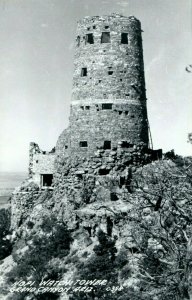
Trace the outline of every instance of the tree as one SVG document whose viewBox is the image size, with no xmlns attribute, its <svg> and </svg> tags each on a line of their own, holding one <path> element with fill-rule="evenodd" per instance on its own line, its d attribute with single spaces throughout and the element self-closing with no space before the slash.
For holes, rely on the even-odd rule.
<svg viewBox="0 0 192 300">
<path fill-rule="evenodd" d="M 173 161 L 165 161 L 157 162 L 153 168 L 149 165 L 139 170 L 134 182 L 135 190 L 139 198 L 132 211 L 131 216 L 128 217 L 128 221 L 132 223 L 132 233 L 139 252 L 143 256 L 139 263 L 139 268 L 138 277 L 140 280 L 140 286 L 143 295 L 147 296 L 152 295 L 158 300 L 165 299 L 172 299 L 177 300 L 192 299 L 190 282 L 192 275 L 192 243 L 191 239 L 192 233 L 192 228 L 191 224 L 192 216 L 192 204 L 191 200 L 192 194 L 192 171 L 190 159 L 184 159 L 181 165 L 181 158 L 178 165 L 178 157 Z"/>
<path fill-rule="evenodd" d="M 79 264 L 76 276 L 75 275 L 76 279 L 83 280 L 83 279 L 90 280 L 96 280 L 94 279 L 103 280 L 107 280 L 107 287 L 111 287 L 110 291 L 105 291 L 106 286 L 95 286 L 93 290 L 89 293 L 79 292 L 74 292 L 72 296 L 70 296 L 70 300 L 87 299 L 85 300 L 93 299 L 97 299 L 102 300 L 106 299 L 117 300 L 117 293 L 113 294 L 111 291 L 112 290 L 112 286 L 116 286 L 118 282 L 118 270 L 120 263 L 123 264 L 128 261 L 124 257 L 123 262 L 116 256 L 117 250 L 115 246 L 116 241 L 110 238 L 107 234 L 100 230 L 97 235 L 99 244 L 94 247 L 92 256 L 86 261 L 80 264 Z"/>
</svg>

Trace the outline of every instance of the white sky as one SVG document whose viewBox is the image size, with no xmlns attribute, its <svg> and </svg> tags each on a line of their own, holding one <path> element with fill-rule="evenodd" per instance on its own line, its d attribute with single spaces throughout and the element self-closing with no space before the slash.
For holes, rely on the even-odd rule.
<svg viewBox="0 0 192 300">
<path fill-rule="evenodd" d="M 163 148 L 164 152 L 175 148 L 176 153 L 184 155 L 192 155 L 192 146 L 187 143 L 187 135 L 192 129 L 192 74 L 186 72 L 185 67 L 192 63 L 192 4 L 190 0 L 83 0 L 0 0 L 0 137 L 0 171 L 26 171 L 28 167 L 28 150 L 30 141 L 37 142 L 43 150 L 50 150 L 55 146 L 57 138 L 63 129 L 67 126 L 68 122 L 73 70 L 73 47 L 76 36 L 75 32 L 77 20 L 87 15 L 95 15 L 110 14 L 114 12 L 121 13 L 126 16 L 133 15 L 142 22 L 145 71 L 148 105 L 148 113 L 152 133 L 154 148 Z"/>
</svg>

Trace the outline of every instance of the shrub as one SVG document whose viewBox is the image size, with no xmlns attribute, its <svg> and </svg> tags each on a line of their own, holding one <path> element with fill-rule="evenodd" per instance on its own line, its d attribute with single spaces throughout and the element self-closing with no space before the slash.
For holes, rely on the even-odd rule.
<svg viewBox="0 0 192 300">
<path fill-rule="evenodd" d="M 54 265 L 49 263 L 53 258 L 62 258 L 68 254 L 70 249 L 70 244 L 72 240 L 70 233 L 65 224 L 52 224 L 52 228 L 46 225 L 49 224 L 54 220 L 49 218 L 49 220 L 45 220 L 43 224 L 44 232 L 43 236 L 34 235 L 31 240 L 32 242 L 22 256 L 20 255 L 15 255 L 15 259 L 17 264 L 8 274 L 8 278 L 7 280 L 8 284 L 12 284 L 17 281 L 22 280 L 26 281 L 30 276 L 30 280 L 35 281 L 37 286 L 43 278 L 54 280 L 58 280 L 62 278 L 62 274 L 65 270 Z M 51 296 L 43 294 L 42 296 L 38 296 L 37 300 L 38 299 L 56 299 Z M 48 228 L 53 230 L 47 235 Z"/>
<path fill-rule="evenodd" d="M 117 284 L 118 280 L 118 272 L 116 268 L 116 254 L 117 250 L 115 246 L 115 241 L 113 240 L 102 231 L 100 230 L 98 233 L 98 238 L 99 244 L 94 247 L 92 256 L 84 262 L 78 266 L 76 265 L 78 270 L 76 275 L 77 279 L 81 279 L 92 280 L 96 279 L 101 280 L 108 280 L 108 286 L 112 286 Z M 113 294 L 105 291 L 105 287 L 99 286 L 95 286 L 96 290 L 89 293 L 75 292 L 70 296 L 69 300 L 94 299 L 101 299 L 99 300 L 105 299 L 116 300 L 117 293 Z"/>
<path fill-rule="evenodd" d="M 6 238 L 7 235 L 10 234 L 10 211 L 6 209 L 1 209 L 0 212 L 0 260 L 4 259 L 6 257 L 11 254 L 12 249 L 12 245 L 9 239 Z"/>
<path fill-rule="evenodd" d="M 167 159 L 175 159 L 176 157 L 174 150 L 175 149 L 173 149 L 169 151 L 164 154 L 164 158 Z"/>
</svg>

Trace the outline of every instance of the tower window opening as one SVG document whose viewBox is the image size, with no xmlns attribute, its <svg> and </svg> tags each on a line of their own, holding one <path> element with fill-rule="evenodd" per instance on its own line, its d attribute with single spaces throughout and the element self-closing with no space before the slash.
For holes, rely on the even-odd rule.
<svg viewBox="0 0 192 300">
<path fill-rule="evenodd" d="M 80 147 L 84 148 L 87 147 L 88 147 L 88 145 L 87 141 L 80 141 L 79 143 Z"/>
<path fill-rule="evenodd" d="M 111 141 L 104 141 L 104 148 L 105 150 L 110 149 L 111 149 Z"/>
<path fill-rule="evenodd" d="M 87 68 L 82 68 L 81 71 L 81 77 L 83 77 L 87 76 Z"/>
<path fill-rule="evenodd" d="M 53 178 L 53 174 L 42 174 L 41 177 L 42 186 L 45 187 L 50 187 L 52 184 Z"/>
<path fill-rule="evenodd" d="M 80 44 L 80 36 L 77 36 L 77 45 L 79 48 Z"/>
<path fill-rule="evenodd" d="M 124 44 L 128 44 L 128 33 L 121 33 L 121 43 Z"/>
<path fill-rule="evenodd" d="M 90 34 L 86 34 L 86 37 L 85 42 L 90 44 L 94 44 L 94 42 L 93 33 L 88 33 Z"/>
<path fill-rule="evenodd" d="M 36 163 L 38 163 L 38 160 L 36 160 Z"/>
<path fill-rule="evenodd" d="M 130 143 L 126 141 L 122 141 L 121 147 L 124 148 L 132 148 L 133 146 L 133 144 L 130 144 Z"/>
<path fill-rule="evenodd" d="M 93 29 L 96 29 L 96 26 L 94 24 Z"/>
<path fill-rule="evenodd" d="M 125 115 L 128 115 L 128 111 L 125 111 Z"/>
<path fill-rule="evenodd" d="M 109 29 L 109 25 L 108 27 L 106 24 L 105 29 Z"/>
<path fill-rule="evenodd" d="M 99 175 L 105 175 L 109 174 L 110 170 L 105 168 L 103 169 L 99 169 L 99 173 L 98 171 Z"/>
<path fill-rule="evenodd" d="M 113 71 L 108 71 L 108 75 L 112 75 L 113 73 Z"/>
<path fill-rule="evenodd" d="M 113 224 L 112 219 L 111 221 L 110 217 L 107 217 L 107 232 L 108 236 L 112 236 Z M 112 201 L 114 201 L 113 199 Z"/>
<path fill-rule="evenodd" d="M 111 110 L 112 108 L 112 104 L 110 103 L 105 103 L 103 104 L 102 105 L 102 110 L 107 110 L 107 109 Z"/>
<path fill-rule="evenodd" d="M 87 110 L 90 110 L 90 106 L 85 106 L 86 111 Z"/>
<path fill-rule="evenodd" d="M 122 187 L 125 183 L 125 177 L 124 176 L 120 176 L 120 187 Z"/>
<path fill-rule="evenodd" d="M 117 197 L 116 193 L 111 193 L 110 195 L 111 201 L 117 201 L 118 199 L 118 195 Z"/>
<path fill-rule="evenodd" d="M 65 145 L 65 149 L 68 149 L 68 145 Z"/>
<path fill-rule="evenodd" d="M 84 110 L 84 106 L 80 106 L 81 109 Z"/>
<path fill-rule="evenodd" d="M 110 43 L 110 32 L 102 32 L 101 41 L 101 43 Z"/>
</svg>

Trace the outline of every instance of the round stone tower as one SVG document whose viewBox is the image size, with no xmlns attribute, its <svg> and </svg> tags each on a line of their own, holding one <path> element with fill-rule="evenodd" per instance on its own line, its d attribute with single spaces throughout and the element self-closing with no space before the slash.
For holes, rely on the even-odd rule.
<svg viewBox="0 0 192 300">
<path fill-rule="evenodd" d="M 57 147 L 65 155 L 90 155 L 98 149 L 113 149 L 117 147 L 130 148 L 139 144 L 148 147 L 148 127 L 145 86 L 142 42 L 140 21 L 133 17 L 126 17 L 116 14 L 106 16 L 85 17 L 78 22 L 75 51 L 74 70 L 72 96 L 69 128 L 60 137 Z"/>
</svg>

